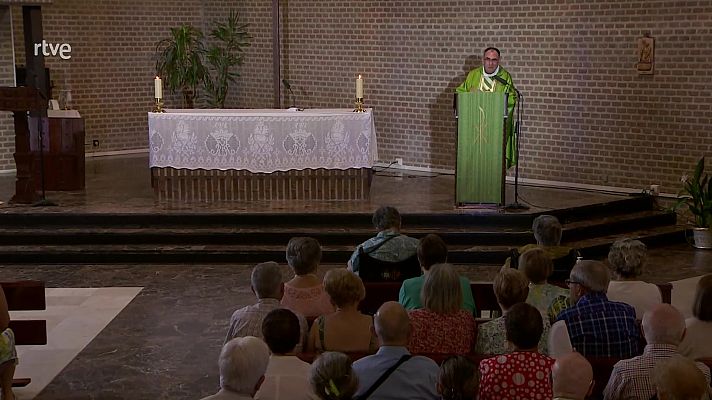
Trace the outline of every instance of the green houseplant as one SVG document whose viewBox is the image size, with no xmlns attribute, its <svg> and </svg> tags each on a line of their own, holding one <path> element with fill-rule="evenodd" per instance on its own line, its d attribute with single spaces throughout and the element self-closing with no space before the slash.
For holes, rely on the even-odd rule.
<svg viewBox="0 0 712 400">
<path fill-rule="evenodd" d="M 695 239 L 695 247 L 704 248 L 712 248 L 712 239 L 710 231 L 712 224 L 712 180 L 709 175 L 705 173 L 705 156 L 698 161 L 692 176 L 683 176 L 681 180 L 683 184 L 683 188 L 678 194 L 678 200 L 675 209 L 681 206 L 686 205 L 693 218 L 693 231 Z"/>
<path fill-rule="evenodd" d="M 235 67 L 242 65 L 244 57 L 244 49 L 249 46 L 251 37 L 246 29 L 250 24 L 240 22 L 238 13 L 231 10 L 226 23 L 214 22 L 215 26 L 209 35 L 213 40 L 206 53 L 206 60 L 210 67 L 204 76 L 204 87 L 209 105 L 218 108 L 223 108 L 230 84 L 235 81 L 239 74 Z"/>
<path fill-rule="evenodd" d="M 203 60 L 205 49 L 203 41 L 203 34 L 199 29 L 189 25 L 183 25 L 176 28 L 171 28 L 171 37 L 158 42 L 156 49 L 158 54 L 156 65 L 157 74 L 164 78 L 166 86 L 174 93 L 180 91 L 183 97 L 183 107 L 188 108 L 194 108 L 194 100 L 197 95 L 197 85 L 204 81 L 205 71 Z"/>
</svg>

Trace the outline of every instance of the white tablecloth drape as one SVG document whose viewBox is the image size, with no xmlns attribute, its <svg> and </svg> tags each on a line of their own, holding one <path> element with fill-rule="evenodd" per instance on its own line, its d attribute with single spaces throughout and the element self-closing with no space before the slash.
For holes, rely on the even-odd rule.
<svg viewBox="0 0 712 400">
<path fill-rule="evenodd" d="M 300 111 L 276 110 L 170 110 L 166 113 L 149 113 L 150 166 L 195 169 L 244 169 L 253 172 L 269 172 L 313 168 L 340 169 L 371 167 L 377 159 L 376 133 L 372 112 L 356 113 L 346 109 L 319 109 Z"/>
</svg>

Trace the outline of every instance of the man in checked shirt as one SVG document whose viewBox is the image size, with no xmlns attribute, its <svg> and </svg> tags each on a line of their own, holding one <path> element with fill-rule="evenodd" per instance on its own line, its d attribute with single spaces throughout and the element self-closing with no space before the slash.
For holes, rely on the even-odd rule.
<svg viewBox="0 0 712 400">
<path fill-rule="evenodd" d="M 657 393 L 651 378 L 652 373 L 656 365 L 678 354 L 678 346 L 685 334 L 685 322 L 681 313 L 670 304 L 659 304 L 643 315 L 642 327 L 647 344 L 642 355 L 616 363 L 604 392 L 604 400 L 633 399 L 649 400 Z M 696 366 L 705 376 L 706 385 L 709 391 L 710 375 L 710 369 L 704 364 L 697 361 Z"/>
<path fill-rule="evenodd" d="M 605 357 L 628 358 L 640 354 L 640 334 L 636 320 L 634 307 L 624 303 L 609 301 L 606 295 L 607 288 L 610 281 L 610 273 L 608 268 L 603 262 L 588 260 L 583 260 L 575 264 L 570 273 L 570 277 L 567 281 L 570 291 L 570 297 L 573 305 L 560 313 L 557 320 L 565 320 L 573 348 L 586 357 Z"/>
</svg>

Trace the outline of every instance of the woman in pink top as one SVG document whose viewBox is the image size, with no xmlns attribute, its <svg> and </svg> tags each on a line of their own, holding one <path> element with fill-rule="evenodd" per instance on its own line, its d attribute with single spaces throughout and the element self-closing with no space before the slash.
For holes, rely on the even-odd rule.
<svg viewBox="0 0 712 400">
<path fill-rule="evenodd" d="M 295 237 L 290 240 L 287 246 L 286 253 L 287 262 L 296 275 L 284 285 L 284 295 L 281 301 L 282 306 L 307 317 L 314 317 L 331 313 L 335 311 L 328 295 L 325 291 L 321 280 L 316 273 L 322 254 L 319 242 L 315 239 L 308 237 Z"/>
<path fill-rule="evenodd" d="M 475 320 L 472 314 L 460 308 L 462 301 L 462 291 L 458 275 L 450 264 L 443 263 L 432 266 L 424 281 L 421 293 L 422 304 L 426 308 L 409 311 L 409 315 L 411 320 L 412 332 L 409 349 L 413 353 L 436 353 L 465 354 L 471 351 L 475 336 Z"/>
</svg>

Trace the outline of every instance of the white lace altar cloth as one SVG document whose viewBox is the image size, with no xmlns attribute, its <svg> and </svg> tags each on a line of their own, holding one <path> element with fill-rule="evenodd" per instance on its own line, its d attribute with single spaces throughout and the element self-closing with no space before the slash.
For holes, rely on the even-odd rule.
<svg viewBox="0 0 712 400">
<path fill-rule="evenodd" d="M 371 109 L 364 113 L 355 113 L 347 109 L 310 109 L 299 111 L 273 109 L 261 110 L 169 110 L 165 113 L 148 113 L 149 129 L 150 167 L 165 167 L 193 169 L 242 169 L 257 173 L 323 168 L 330 169 L 370 168 L 377 159 L 377 148 L 375 126 Z"/>
</svg>

